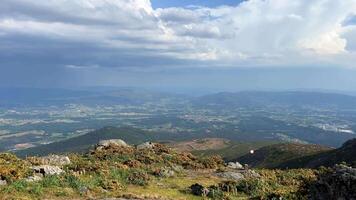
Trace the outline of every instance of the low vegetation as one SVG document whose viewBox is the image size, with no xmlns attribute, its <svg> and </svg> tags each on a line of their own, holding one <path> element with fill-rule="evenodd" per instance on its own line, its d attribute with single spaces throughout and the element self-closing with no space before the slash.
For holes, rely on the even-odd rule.
<svg viewBox="0 0 356 200">
<path fill-rule="evenodd" d="M 310 192 L 309 187 L 318 180 L 322 170 L 306 169 L 276 170 L 262 169 L 258 170 L 242 169 L 229 169 L 220 156 L 198 157 L 186 152 L 177 152 L 161 144 L 151 144 L 144 148 L 137 148 L 132 146 L 112 145 L 101 147 L 84 154 L 69 154 L 70 163 L 62 166 L 63 173 L 51 175 L 46 174 L 37 180 L 29 180 L 35 175 L 31 167 L 42 164 L 39 158 L 33 157 L 22 160 L 11 154 L 0 154 L 0 180 L 7 182 L 0 187 L 0 199 L 21 199 L 25 200 L 36 199 L 99 199 L 107 197 L 114 197 L 148 199 L 241 199 L 278 199 L 282 197 L 286 199 L 307 199 Z M 242 178 L 236 179 L 222 178 L 216 174 L 227 172 L 242 174 Z"/>
</svg>

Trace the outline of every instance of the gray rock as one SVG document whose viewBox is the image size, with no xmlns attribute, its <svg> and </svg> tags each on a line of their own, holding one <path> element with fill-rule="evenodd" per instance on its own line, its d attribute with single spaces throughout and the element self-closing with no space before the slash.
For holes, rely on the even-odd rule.
<svg viewBox="0 0 356 200">
<path fill-rule="evenodd" d="M 5 180 L 0 180 L 0 186 L 2 186 L 7 185 L 7 181 Z"/>
<path fill-rule="evenodd" d="M 35 176 L 31 176 L 25 179 L 26 182 L 37 182 L 42 180 L 44 178 L 42 176 L 38 175 L 33 175 Z"/>
<path fill-rule="evenodd" d="M 138 145 L 137 148 L 138 150 L 145 149 L 152 149 L 154 147 L 154 143 L 150 142 L 145 142 L 145 143 Z"/>
<path fill-rule="evenodd" d="M 40 159 L 42 164 L 45 165 L 64 166 L 65 165 L 71 164 L 71 162 L 68 156 L 51 155 L 48 156 L 42 157 Z"/>
<path fill-rule="evenodd" d="M 227 167 L 233 169 L 244 169 L 244 167 L 238 162 L 229 162 Z"/>
<path fill-rule="evenodd" d="M 129 146 L 126 142 L 120 139 L 113 139 L 109 140 L 102 140 L 98 143 L 98 147 L 107 147 L 111 145 L 118 146 L 122 146 L 126 147 Z"/>
<path fill-rule="evenodd" d="M 261 177 L 259 173 L 258 173 L 253 170 L 245 170 L 244 173 L 245 178 L 260 178 Z"/>
<path fill-rule="evenodd" d="M 156 174 L 157 176 L 166 178 L 171 177 L 172 177 L 176 174 L 175 173 L 172 169 L 168 168 L 164 167 L 166 168 L 163 168 L 157 171 Z"/>
<path fill-rule="evenodd" d="M 61 168 L 57 166 L 46 165 L 43 165 L 39 166 L 35 166 L 31 168 L 35 171 L 33 172 L 38 173 L 44 175 L 42 176 L 55 175 L 59 175 L 65 172 L 61 169 Z"/>
<path fill-rule="evenodd" d="M 245 178 L 243 174 L 239 172 L 235 172 L 229 171 L 228 172 L 224 172 L 218 173 L 216 175 L 222 178 L 223 178 L 236 181 L 240 180 Z"/>
</svg>

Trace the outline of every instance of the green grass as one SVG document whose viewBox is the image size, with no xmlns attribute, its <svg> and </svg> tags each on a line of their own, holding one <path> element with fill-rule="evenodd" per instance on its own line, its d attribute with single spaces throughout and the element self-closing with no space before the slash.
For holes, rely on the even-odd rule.
<svg viewBox="0 0 356 200">
<path fill-rule="evenodd" d="M 200 156 L 205 156 L 218 155 L 222 156 L 225 161 L 230 161 L 235 160 L 240 157 L 249 153 L 251 149 L 255 150 L 260 148 L 263 147 L 275 144 L 280 143 L 279 141 L 269 141 L 249 142 L 240 142 L 230 141 L 228 145 L 230 146 L 220 149 L 214 149 L 198 151 L 195 151 L 191 152 L 195 155 Z"/>
</svg>

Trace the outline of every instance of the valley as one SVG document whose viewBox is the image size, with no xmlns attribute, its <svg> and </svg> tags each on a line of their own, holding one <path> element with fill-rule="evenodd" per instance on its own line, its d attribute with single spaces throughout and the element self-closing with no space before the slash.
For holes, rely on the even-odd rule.
<svg viewBox="0 0 356 200">
<path fill-rule="evenodd" d="M 60 93 L 61 97 L 49 96 L 28 98 L 23 92 L 18 94 L 21 98 L 17 101 L 8 102 L 4 99 L 0 100 L 0 143 L 1 149 L 14 151 L 55 142 L 82 135 L 107 126 L 120 127 L 132 127 L 158 134 L 160 140 L 172 140 L 179 141 L 203 138 L 224 138 L 229 140 L 245 142 L 252 141 L 277 141 L 318 144 L 333 147 L 339 147 L 347 140 L 355 137 L 356 117 L 356 112 L 354 108 L 356 97 L 331 93 L 301 92 L 248 92 L 215 94 L 197 97 L 128 89 L 117 89 L 105 92 L 101 91 L 79 92 L 68 91 Z M 35 89 L 27 93 L 41 93 Z M 29 99 L 35 99 L 36 101 L 23 101 L 24 98 Z"/>
</svg>

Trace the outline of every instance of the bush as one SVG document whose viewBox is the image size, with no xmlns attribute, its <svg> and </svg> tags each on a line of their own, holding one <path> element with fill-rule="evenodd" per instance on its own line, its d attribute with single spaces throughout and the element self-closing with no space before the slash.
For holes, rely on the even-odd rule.
<svg viewBox="0 0 356 200">
<path fill-rule="evenodd" d="M 135 171 L 130 173 L 127 179 L 130 184 L 144 186 L 148 184 L 148 182 L 150 179 L 149 175 L 146 172 L 142 171 Z"/>
<path fill-rule="evenodd" d="M 32 170 L 30 168 L 30 164 L 27 162 L 18 158 L 14 155 L 9 153 L 3 153 L 1 154 L 0 155 L 0 180 L 5 180 L 10 183 L 23 178 L 27 177 L 32 174 Z"/>
</svg>

